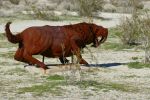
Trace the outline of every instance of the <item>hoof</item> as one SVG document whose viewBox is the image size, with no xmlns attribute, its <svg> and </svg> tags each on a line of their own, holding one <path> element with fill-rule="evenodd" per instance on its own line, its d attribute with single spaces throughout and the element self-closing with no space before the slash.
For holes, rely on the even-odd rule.
<svg viewBox="0 0 150 100">
<path fill-rule="evenodd" d="M 27 64 L 29 65 L 24 65 L 24 68 L 28 66 L 35 66 L 32 64 Z"/>
<path fill-rule="evenodd" d="M 68 64 L 69 62 L 70 61 L 66 59 L 65 62 L 66 63 Z"/>
<path fill-rule="evenodd" d="M 45 69 L 44 70 L 50 69 L 46 66 L 41 68 Z"/>
<path fill-rule="evenodd" d="M 85 66 L 90 67 L 90 64 L 85 64 Z"/>
</svg>

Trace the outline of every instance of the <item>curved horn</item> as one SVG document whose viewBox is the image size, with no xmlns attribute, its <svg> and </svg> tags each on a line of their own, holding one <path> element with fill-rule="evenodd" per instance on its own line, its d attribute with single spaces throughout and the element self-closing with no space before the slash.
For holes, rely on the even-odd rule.
<svg viewBox="0 0 150 100">
<path fill-rule="evenodd" d="M 104 28 L 104 34 L 103 32 L 102 37 L 101 40 L 97 43 L 101 44 L 99 43 L 104 43 L 106 41 L 108 34 L 108 29 L 106 28 Z"/>
<path fill-rule="evenodd" d="M 98 44 L 104 43 L 106 41 L 107 37 L 103 37 L 103 35 L 100 41 L 98 41 Z"/>
<path fill-rule="evenodd" d="M 95 47 L 98 47 L 100 44 L 105 42 L 107 38 L 107 36 L 101 36 L 101 39 L 99 40 L 96 38 L 93 45 L 91 46 Z"/>
</svg>

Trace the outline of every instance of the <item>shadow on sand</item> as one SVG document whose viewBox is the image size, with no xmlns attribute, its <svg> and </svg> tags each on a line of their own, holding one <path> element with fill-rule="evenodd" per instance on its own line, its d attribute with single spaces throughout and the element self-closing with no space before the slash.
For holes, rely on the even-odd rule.
<svg viewBox="0 0 150 100">
<path fill-rule="evenodd" d="M 116 67 L 121 65 L 125 65 L 127 63 L 106 63 L 104 64 L 92 64 L 86 65 L 82 65 L 80 66 L 91 67 L 101 67 L 105 68 L 110 67 Z M 64 64 L 47 64 L 46 66 L 50 67 L 53 66 L 62 66 Z M 68 63 L 70 64 L 66 64 L 64 65 L 69 65 L 73 63 Z"/>
<path fill-rule="evenodd" d="M 104 64 L 92 64 L 86 65 L 82 65 L 80 66 L 91 67 L 101 67 L 105 68 L 112 67 L 116 67 L 121 65 L 125 65 L 127 63 L 106 63 Z M 70 65 L 72 65 L 70 64 L 75 65 L 71 63 L 67 64 L 46 64 L 47 67 L 50 68 L 54 66 L 61 66 Z M 25 65 L 24 67 L 30 66 L 34 66 L 36 65 Z M 37 67 L 38 66 L 36 66 L 36 67 Z"/>
<path fill-rule="evenodd" d="M 106 63 L 102 64 L 89 64 L 90 67 L 101 67 L 106 68 L 111 67 L 115 67 L 126 64 L 124 63 Z"/>
</svg>

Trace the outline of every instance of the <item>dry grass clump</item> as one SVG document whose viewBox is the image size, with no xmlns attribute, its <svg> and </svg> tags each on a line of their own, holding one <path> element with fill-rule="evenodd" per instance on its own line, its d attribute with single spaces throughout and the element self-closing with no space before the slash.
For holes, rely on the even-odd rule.
<svg viewBox="0 0 150 100">
<path fill-rule="evenodd" d="M 133 14 L 131 18 L 128 18 L 122 19 L 121 23 L 122 22 L 119 27 L 120 30 L 122 34 L 120 35 L 121 41 L 122 39 L 123 44 L 128 45 L 142 45 L 143 49 L 145 52 L 145 62 L 150 62 L 150 15 L 147 13 L 145 13 L 145 14 L 141 16 L 142 15 L 137 15 L 136 13 L 134 14 Z"/>
<path fill-rule="evenodd" d="M 97 12 L 102 10 L 102 6 L 104 2 L 104 0 L 77 0 L 77 2 L 79 6 L 79 7 L 78 11 L 79 15 L 88 17 L 92 17 L 94 14 L 94 12 Z"/>
<path fill-rule="evenodd" d="M 139 43 L 140 42 L 139 39 L 139 35 L 142 33 L 139 32 L 139 28 L 138 23 L 139 23 L 137 19 L 132 17 L 133 18 L 124 18 L 120 20 L 122 20 L 120 24 L 119 28 L 121 32 L 122 33 L 120 37 L 122 42 L 124 43 L 122 44 L 129 45 L 135 45 Z"/>
<path fill-rule="evenodd" d="M 34 6 L 32 6 L 32 9 L 34 18 L 45 20 L 47 20 L 58 21 L 59 19 L 59 17 L 55 15 L 53 11 L 50 12 L 49 9 L 49 7 L 44 7 L 44 6 L 40 8 L 38 8 Z"/>
<path fill-rule="evenodd" d="M 118 7 L 118 6 L 122 6 L 126 7 L 133 6 L 131 5 L 135 4 L 137 8 L 142 8 L 143 6 L 142 1 L 140 0 L 110 0 L 110 3 Z"/>
<path fill-rule="evenodd" d="M 18 5 L 20 1 L 21 0 L 8 0 L 13 4 Z"/>
<path fill-rule="evenodd" d="M 121 35 L 120 33 L 120 38 L 123 44 L 126 45 L 142 45 L 143 49 L 145 52 L 145 63 L 150 63 L 150 16 L 148 12 L 146 10 L 144 14 L 143 12 L 143 15 L 139 14 L 138 10 L 139 6 L 138 7 L 139 3 L 137 0 L 132 0 L 128 3 L 133 7 L 133 10 L 131 18 L 127 18 L 121 19 L 119 28 Z"/>
<path fill-rule="evenodd" d="M 144 5 L 141 0 L 110 0 L 110 4 L 114 5 L 116 8 L 116 12 L 123 13 L 121 12 L 128 13 L 132 13 L 134 9 L 134 5 L 137 9 L 143 9 L 144 7 Z"/>
</svg>

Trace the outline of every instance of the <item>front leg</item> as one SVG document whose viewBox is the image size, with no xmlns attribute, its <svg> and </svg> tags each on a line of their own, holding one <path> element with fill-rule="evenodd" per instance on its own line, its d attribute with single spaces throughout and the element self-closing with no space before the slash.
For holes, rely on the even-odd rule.
<svg viewBox="0 0 150 100">
<path fill-rule="evenodd" d="M 48 69 L 44 63 L 39 61 L 39 60 L 36 59 L 31 56 L 33 55 L 29 54 L 26 50 L 23 55 L 24 59 L 29 62 L 29 63 L 34 65 L 35 64 L 44 69 L 44 73 L 46 73 L 46 69 Z"/>
<path fill-rule="evenodd" d="M 74 54 L 75 54 L 79 63 L 82 64 L 89 65 L 82 57 L 80 51 L 81 51 L 80 48 L 80 44 L 79 46 L 76 42 L 76 40 L 71 40 L 71 45 L 73 53 Z"/>
<path fill-rule="evenodd" d="M 62 64 L 70 63 L 69 62 L 69 60 L 64 57 L 60 57 L 59 59 Z"/>
</svg>

